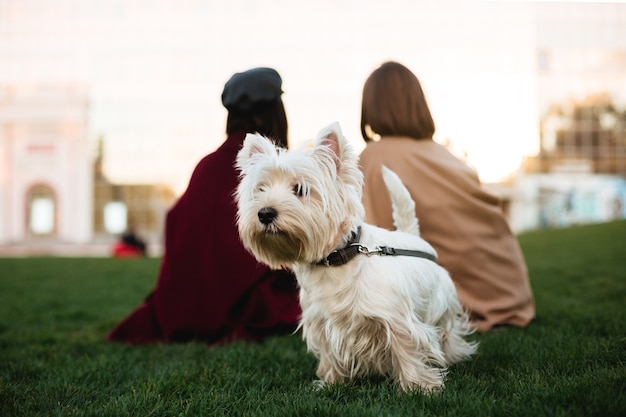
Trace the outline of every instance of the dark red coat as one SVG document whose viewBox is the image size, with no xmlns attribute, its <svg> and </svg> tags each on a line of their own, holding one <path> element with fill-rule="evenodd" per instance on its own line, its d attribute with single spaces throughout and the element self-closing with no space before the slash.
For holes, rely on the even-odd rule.
<svg viewBox="0 0 626 417">
<path fill-rule="evenodd" d="M 186 191 L 166 216 L 165 249 L 156 287 L 143 303 L 109 333 L 108 340 L 132 343 L 143 343 L 200 340 L 213 344 L 220 344 L 240 339 L 258 341 L 268 335 L 295 330 L 300 314 L 295 277 L 287 271 L 273 271 L 256 261 L 244 248 L 239 239 L 236 224 L 236 206 L 234 192 L 238 182 L 238 173 L 233 166 L 246 133 L 239 132 L 231 135 L 215 152 L 204 157 L 195 168 Z"/>
</svg>

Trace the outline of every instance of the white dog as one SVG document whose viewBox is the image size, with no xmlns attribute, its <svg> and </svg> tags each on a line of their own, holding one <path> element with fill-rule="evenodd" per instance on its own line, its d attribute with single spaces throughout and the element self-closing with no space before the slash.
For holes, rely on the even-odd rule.
<svg viewBox="0 0 626 417">
<path fill-rule="evenodd" d="M 337 122 L 322 130 L 313 145 L 290 151 L 279 149 L 263 136 L 248 134 L 237 158 L 241 181 L 236 193 L 238 205 L 238 228 L 244 246 L 260 261 L 274 268 L 291 268 L 295 271 L 300 288 L 302 315 L 300 326 L 308 348 L 319 360 L 317 375 L 323 383 L 333 383 L 373 375 L 389 376 L 405 390 L 421 389 L 428 392 L 441 388 L 448 365 L 466 359 L 476 351 L 478 344 L 465 341 L 463 337 L 473 332 L 458 298 L 455 287 L 447 271 L 437 264 L 435 250 L 420 237 L 414 202 L 396 174 L 383 166 L 383 176 L 392 198 L 394 222 L 398 231 L 389 231 L 365 223 L 362 202 L 362 175 L 358 166 L 358 157 L 343 137 Z"/>
</svg>

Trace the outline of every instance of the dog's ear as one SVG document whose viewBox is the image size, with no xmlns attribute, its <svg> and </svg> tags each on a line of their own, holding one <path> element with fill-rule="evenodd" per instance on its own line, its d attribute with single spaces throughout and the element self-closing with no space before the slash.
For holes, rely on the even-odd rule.
<svg viewBox="0 0 626 417">
<path fill-rule="evenodd" d="M 271 141 L 258 134 L 252 134 L 248 133 L 243 143 L 243 145 L 237 155 L 237 166 L 240 170 L 250 162 L 254 160 L 253 156 L 260 154 L 276 154 L 276 147 Z"/>
<path fill-rule="evenodd" d="M 339 122 L 335 122 L 322 129 L 319 133 L 316 142 L 316 148 L 324 146 L 334 153 L 335 159 L 334 161 L 338 172 L 343 155 L 343 145 L 342 141 L 344 139 Z"/>
</svg>

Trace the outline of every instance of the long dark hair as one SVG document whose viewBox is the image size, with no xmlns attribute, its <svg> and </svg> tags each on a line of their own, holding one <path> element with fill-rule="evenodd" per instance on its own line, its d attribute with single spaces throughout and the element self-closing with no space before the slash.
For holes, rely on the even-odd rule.
<svg viewBox="0 0 626 417">
<path fill-rule="evenodd" d="M 288 124 L 284 105 L 282 100 L 280 98 L 269 102 L 262 102 L 255 105 L 250 111 L 243 112 L 232 110 L 228 113 L 226 125 L 226 133 L 229 134 L 235 131 L 245 130 L 248 133 L 258 133 L 274 141 L 279 146 L 286 148 L 288 147 Z"/>
</svg>

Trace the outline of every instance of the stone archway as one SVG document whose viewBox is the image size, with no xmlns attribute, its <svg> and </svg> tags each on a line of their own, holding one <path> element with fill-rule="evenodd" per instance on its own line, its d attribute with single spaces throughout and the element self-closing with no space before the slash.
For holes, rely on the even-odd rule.
<svg viewBox="0 0 626 417">
<path fill-rule="evenodd" d="M 39 183 L 34 185 L 27 191 L 26 198 L 26 235 L 33 237 L 51 237 L 56 235 L 58 228 L 57 222 L 58 216 L 57 198 L 53 188 L 45 183 Z"/>
</svg>

